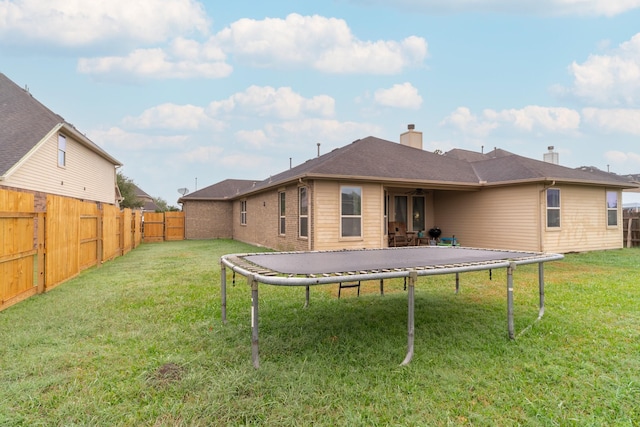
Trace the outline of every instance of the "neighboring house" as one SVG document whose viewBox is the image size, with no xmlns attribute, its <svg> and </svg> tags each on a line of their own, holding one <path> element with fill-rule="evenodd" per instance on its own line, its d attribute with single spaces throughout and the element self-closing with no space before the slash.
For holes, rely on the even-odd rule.
<svg viewBox="0 0 640 427">
<path fill-rule="evenodd" d="M 500 149 L 486 154 L 456 149 L 442 155 L 422 150 L 422 134 L 411 128 L 400 137 L 400 144 L 373 137 L 361 139 L 259 182 L 227 180 L 181 198 L 185 210 L 187 239 L 226 237 L 279 250 L 331 250 L 387 247 L 389 242 L 388 226 L 389 222 L 404 222 L 409 231 L 422 231 L 438 226 L 443 236 L 455 236 L 463 246 L 533 251 L 564 252 L 621 248 L 623 244 L 621 192 L 638 186 L 616 175 L 573 169 L 516 155 Z"/>
<path fill-rule="evenodd" d="M 95 144 L 60 116 L 54 113 L 38 101 L 27 91 L 19 87 L 0 72 L 0 187 L 30 191 L 38 195 L 36 204 L 42 204 L 42 195 L 51 194 L 116 205 L 120 196 L 116 181 L 116 168 L 122 164 Z"/>
<path fill-rule="evenodd" d="M 238 195 L 255 185 L 256 181 L 227 179 L 221 182 L 202 189 L 182 197 L 177 201 L 183 204 L 182 210 L 185 214 L 185 239 L 228 238 L 233 238 L 233 196 Z"/>
<path fill-rule="evenodd" d="M 160 210 L 160 209 L 155 202 L 152 196 L 151 196 L 143 190 L 137 186 L 138 185 L 133 184 L 135 191 L 135 196 L 140 200 L 144 202 L 143 206 L 141 208 L 143 212 L 155 212 Z"/>
</svg>

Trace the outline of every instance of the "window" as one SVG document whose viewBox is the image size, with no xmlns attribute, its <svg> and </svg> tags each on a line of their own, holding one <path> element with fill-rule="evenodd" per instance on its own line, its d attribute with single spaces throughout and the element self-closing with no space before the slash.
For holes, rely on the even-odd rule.
<svg viewBox="0 0 640 427">
<path fill-rule="evenodd" d="M 64 135 L 60 134 L 58 136 L 58 166 L 61 167 L 65 167 L 66 165 L 66 138 Z"/>
<path fill-rule="evenodd" d="M 346 186 L 341 188 L 341 237 L 360 237 L 362 234 L 361 229 L 362 215 L 361 211 L 362 201 L 362 191 L 361 187 L 354 187 Z"/>
<path fill-rule="evenodd" d="M 308 202 L 307 187 L 300 187 L 299 190 L 299 237 L 308 237 Z"/>
<path fill-rule="evenodd" d="M 618 226 L 618 191 L 606 191 L 607 216 L 607 226 Z"/>
<path fill-rule="evenodd" d="M 247 204 L 246 200 L 240 202 L 240 221 L 241 225 L 246 225 L 247 223 Z"/>
<path fill-rule="evenodd" d="M 280 235 L 284 235 L 286 230 L 286 211 L 285 207 L 286 193 L 284 192 L 279 192 L 279 233 Z"/>
<path fill-rule="evenodd" d="M 560 228 L 560 191 L 561 190 L 557 189 L 550 188 L 546 190 L 547 206 L 547 228 Z"/>
</svg>

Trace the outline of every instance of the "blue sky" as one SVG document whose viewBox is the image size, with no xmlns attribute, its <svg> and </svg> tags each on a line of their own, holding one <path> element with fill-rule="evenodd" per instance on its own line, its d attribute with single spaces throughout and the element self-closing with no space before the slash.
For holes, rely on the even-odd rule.
<svg viewBox="0 0 640 427">
<path fill-rule="evenodd" d="M 244 1 L 222 2 L 186 0 L 110 0 L 90 3 L 65 0 L 5 0 L 0 3 L 0 70 L 124 164 L 122 171 L 148 193 L 177 205 L 178 188 L 199 189 L 227 178 L 261 180 L 317 155 L 318 142 L 323 153 L 370 135 L 395 141 L 411 122 L 424 134 L 424 150 L 460 148 L 486 152 L 496 147 L 541 160 L 549 145 L 554 145 L 563 165 L 573 167 L 588 165 L 618 173 L 640 173 L 640 0 L 428 0 Z M 624 201 L 640 201 L 639 194 Z"/>
</svg>

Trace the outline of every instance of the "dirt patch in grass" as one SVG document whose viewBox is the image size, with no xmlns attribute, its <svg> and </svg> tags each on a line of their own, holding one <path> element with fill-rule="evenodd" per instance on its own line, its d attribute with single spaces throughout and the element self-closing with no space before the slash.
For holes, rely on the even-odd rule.
<svg viewBox="0 0 640 427">
<path fill-rule="evenodd" d="M 158 368 L 151 377 L 151 382 L 156 386 L 164 386 L 181 381 L 186 371 L 184 367 L 174 363 L 166 363 Z"/>
</svg>

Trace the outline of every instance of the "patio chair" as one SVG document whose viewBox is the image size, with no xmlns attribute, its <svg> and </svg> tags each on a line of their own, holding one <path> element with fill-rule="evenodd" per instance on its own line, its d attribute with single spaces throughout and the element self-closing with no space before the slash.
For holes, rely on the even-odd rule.
<svg viewBox="0 0 640 427">
<path fill-rule="evenodd" d="M 389 234 L 389 246 L 397 247 L 398 246 L 407 246 L 411 244 L 412 238 L 407 234 L 406 225 L 404 222 L 389 222 L 388 232 Z"/>
</svg>

